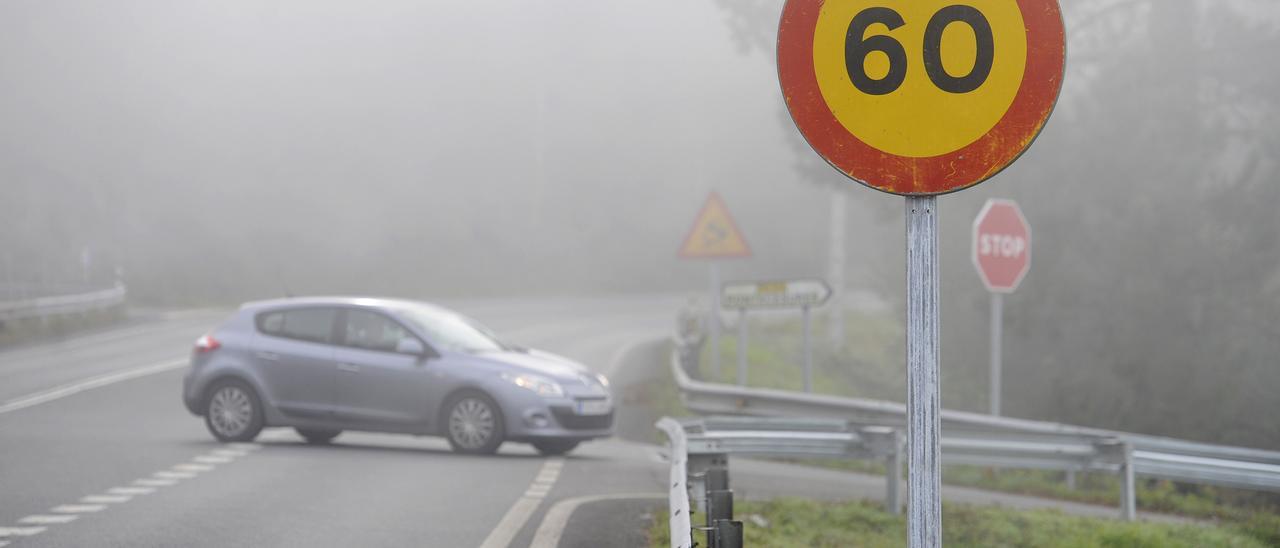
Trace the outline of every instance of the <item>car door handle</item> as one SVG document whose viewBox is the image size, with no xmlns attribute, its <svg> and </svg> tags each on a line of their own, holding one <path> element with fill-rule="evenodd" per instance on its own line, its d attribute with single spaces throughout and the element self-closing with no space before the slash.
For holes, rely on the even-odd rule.
<svg viewBox="0 0 1280 548">
<path fill-rule="evenodd" d="M 256 353 L 256 356 L 261 359 L 269 361 L 279 361 L 279 355 L 275 353 L 271 352 L 262 351 Z"/>
<path fill-rule="evenodd" d="M 337 368 L 341 371 L 355 373 L 360 371 L 360 367 L 358 365 L 346 363 L 339 363 Z"/>
</svg>

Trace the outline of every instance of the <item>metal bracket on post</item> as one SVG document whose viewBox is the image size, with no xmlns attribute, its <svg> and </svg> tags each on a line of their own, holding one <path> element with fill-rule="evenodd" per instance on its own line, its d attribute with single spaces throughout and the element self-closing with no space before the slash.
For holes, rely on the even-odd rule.
<svg viewBox="0 0 1280 548">
<path fill-rule="evenodd" d="M 713 470 L 723 470 L 725 477 L 725 489 L 727 489 L 727 476 L 728 456 L 723 453 L 706 453 L 704 454 L 690 454 L 687 461 L 688 477 L 688 483 L 690 490 L 690 500 L 695 505 L 698 512 L 708 513 L 707 502 L 708 492 L 712 489 L 709 485 L 709 477 Z"/>
<path fill-rule="evenodd" d="M 903 438 L 900 430 L 889 427 L 874 426 L 860 429 L 859 434 L 862 438 L 870 457 L 883 459 L 886 473 L 886 483 L 885 506 L 886 510 L 895 515 L 901 514 L 902 496 L 901 478 L 904 455 Z"/>
</svg>

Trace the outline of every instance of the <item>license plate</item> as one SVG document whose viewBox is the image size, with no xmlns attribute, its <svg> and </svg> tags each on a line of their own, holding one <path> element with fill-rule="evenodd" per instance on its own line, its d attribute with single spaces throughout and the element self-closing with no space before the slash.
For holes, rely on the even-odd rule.
<svg viewBox="0 0 1280 548">
<path fill-rule="evenodd" d="M 576 413 L 580 415 L 598 415 L 605 414 L 611 411 L 611 403 L 607 400 L 602 399 L 600 400 L 590 400 L 578 401 L 576 404 Z"/>
</svg>

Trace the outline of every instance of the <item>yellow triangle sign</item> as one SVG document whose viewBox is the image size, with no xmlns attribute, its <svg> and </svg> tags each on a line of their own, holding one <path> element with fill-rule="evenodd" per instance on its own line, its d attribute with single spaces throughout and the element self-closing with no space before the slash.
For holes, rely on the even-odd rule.
<svg viewBox="0 0 1280 548">
<path fill-rule="evenodd" d="M 742 258 L 751 256 L 750 248 L 726 206 L 718 194 L 713 192 L 708 198 L 701 211 L 697 217 L 680 250 L 679 256 L 686 259 L 705 258 Z"/>
</svg>

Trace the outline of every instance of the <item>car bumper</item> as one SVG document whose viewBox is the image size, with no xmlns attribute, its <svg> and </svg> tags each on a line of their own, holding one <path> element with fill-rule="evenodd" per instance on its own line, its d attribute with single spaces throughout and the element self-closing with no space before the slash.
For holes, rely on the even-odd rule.
<svg viewBox="0 0 1280 548">
<path fill-rule="evenodd" d="M 574 399 L 564 399 L 522 402 L 525 404 L 508 407 L 506 413 L 507 439 L 514 441 L 532 441 L 546 439 L 578 440 L 582 441 L 613 436 L 614 432 L 614 422 L 616 411 L 611 402 L 607 412 L 591 414 L 577 413 Z"/>
</svg>

